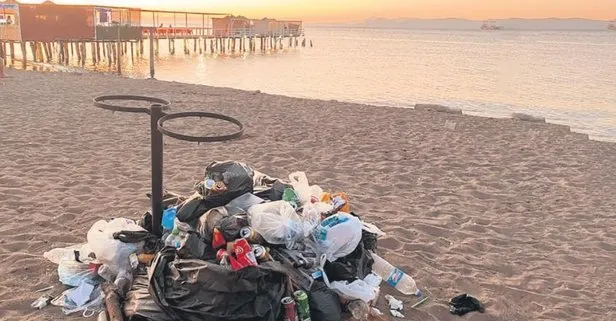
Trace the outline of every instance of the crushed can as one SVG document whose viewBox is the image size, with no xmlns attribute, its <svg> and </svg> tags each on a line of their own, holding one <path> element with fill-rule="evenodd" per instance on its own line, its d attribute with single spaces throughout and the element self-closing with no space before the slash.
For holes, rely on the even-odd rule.
<svg viewBox="0 0 616 321">
<path fill-rule="evenodd" d="M 224 249 L 223 250 L 222 248 L 218 250 L 216 254 L 216 259 L 219 263 L 220 262 L 228 256 L 228 252 Z"/>
<path fill-rule="evenodd" d="M 33 302 L 32 301 L 31 307 L 34 308 L 39 309 L 39 310 L 47 306 L 53 299 L 53 297 L 48 294 L 44 294 L 46 295 L 43 295 Z"/>
<path fill-rule="evenodd" d="M 302 290 L 297 290 L 299 291 L 294 292 L 294 296 L 297 303 L 297 313 L 299 317 L 299 321 L 311 321 L 309 304 L 308 297 L 306 292 Z"/>
<path fill-rule="evenodd" d="M 230 263 L 233 270 L 236 271 L 244 268 L 250 266 L 257 266 L 258 264 L 257 260 L 253 251 L 250 245 L 245 239 L 239 239 L 234 242 L 234 251 L 235 257 L 229 256 Z"/>
<path fill-rule="evenodd" d="M 247 240 L 250 243 L 258 244 L 262 244 L 266 242 L 265 241 L 260 234 L 250 227 L 247 226 L 240 229 L 240 237 Z"/>
<path fill-rule="evenodd" d="M 282 304 L 284 309 L 284 321 L 299 321 L 296 311 L 296 307 L 294 299 L 292 297 L 288 296 L 289 297 L 284 297 L 281 301 Z"/>
<path fill-rule="evenodd" d="M 271 258 L 269 254 L 269 252 L 267 248 L 261 245 L 253 245 L 252 248 L 255 256 L 258 261 L 261 262 L 269 261 Z"/>
</svg>

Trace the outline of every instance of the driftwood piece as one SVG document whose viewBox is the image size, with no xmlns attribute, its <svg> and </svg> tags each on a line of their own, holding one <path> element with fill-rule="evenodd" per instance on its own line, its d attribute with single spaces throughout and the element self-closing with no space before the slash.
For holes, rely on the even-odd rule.
<svg viewBox="0 0 616 321">
<path fill-rule="evenodd" d="M 118 290 L 117 286 L 113 283 L 103 283 L 102 287 L 104 294 L 105 304 L 108 315 L 108 321 L 124 321 L 124 317 L 121 308 L 121 298 L 119 294 L 118 295 Z"/>
</svg>

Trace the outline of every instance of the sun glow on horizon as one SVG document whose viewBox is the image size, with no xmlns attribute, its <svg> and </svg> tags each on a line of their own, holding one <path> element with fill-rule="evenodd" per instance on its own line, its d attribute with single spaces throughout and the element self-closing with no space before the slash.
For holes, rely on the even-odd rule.
<svg viewBox="0 0 616 321">
<path fill-rule="evenodd" d="M 92 4 L 133 7 L 148 9 L 206 12 L 216 12 L 247 16 L 253 18 L 270 17 L 284 19 L 302 19 L 308 22 L 341 22 L 358 21 L 373 17 L 386 18 L 464 18 L 478 20 L 511 18 L 585 18 L 601 20 L 610 20 L 616 18 L 616 0 L 596 0 L 581 2 L 577 0 L 379 0 L 229 0 L 181 0 L 173 1 L 151 0 L 54 0 L 58 4 Z M 23 0 L 22 3 L 39 3 L 43 0 Z"/>
</svg>

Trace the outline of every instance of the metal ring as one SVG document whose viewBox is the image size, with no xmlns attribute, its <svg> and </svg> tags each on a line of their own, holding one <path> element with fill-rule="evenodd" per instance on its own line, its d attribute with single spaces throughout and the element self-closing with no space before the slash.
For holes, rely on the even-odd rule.
<svg viewBox="0 0 616 321">
<path fill-rule="evenodd" d="M 162 133 L 168 136 L 181 140 L 195 142 L 215 142 L 235 139 L 241 137 L 244 131 L 244 126 L 240 121 L 232 117 L 220 114 L 205 112 L 182 112 L 178 113 L 168 114 L 159 119 L 158 124 L 158 130 Z M 164 128 L 163 123 L 168 120 L 180 118 L 184 118 L 185 117 L 192 117 L 209 118 L 222 120 L 236 124 L 239 128 L 237 131 L 231 134 L 218 136 L 193 136 L 185 135 L 173 132 L 168 129 Z"/>
<path fill-rule="evenodd" d="M 151 104 L 162 104 L 162 110 L 166 110 L 170 108 L 170 102 L 163 99 L 151 97 L 144 96 L 124 95 L 108 95 L 106 96 L 100 96 L 93 99 L 94 106 L 104 109 L 121 112 L 144 113 L 150 114 L 150 108 L 140 107 L 133 107 L 119 106 L 108 104 L 103 101 L 118 100 L 139 101 L 143 101 L 147 102 Z"/>
</svg>

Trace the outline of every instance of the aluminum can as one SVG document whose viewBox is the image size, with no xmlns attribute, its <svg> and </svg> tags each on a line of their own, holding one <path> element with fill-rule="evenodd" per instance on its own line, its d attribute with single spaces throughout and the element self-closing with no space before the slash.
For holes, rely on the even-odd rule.
<svg viewBox="0 0 616 321">
<path fill-rule="evenodd" d="M 309 304 L 308 297 L 306 292 L 302 290 L 297 290 L 299 291 L 294 292 L 294 296 L 297 303 L 297 312 L 299 317 L 299 321 L 311 321 Z"/>
<path fill-rule="evenodd" d="M 294 299 L 292 297 L 288 296 L 289 297 L 284 297 L 281 301 L 282 304 L 284 309 L 284 321 L 299 321 L 297 315 L 296 311 L 296 307 Z"/>
</svg>

